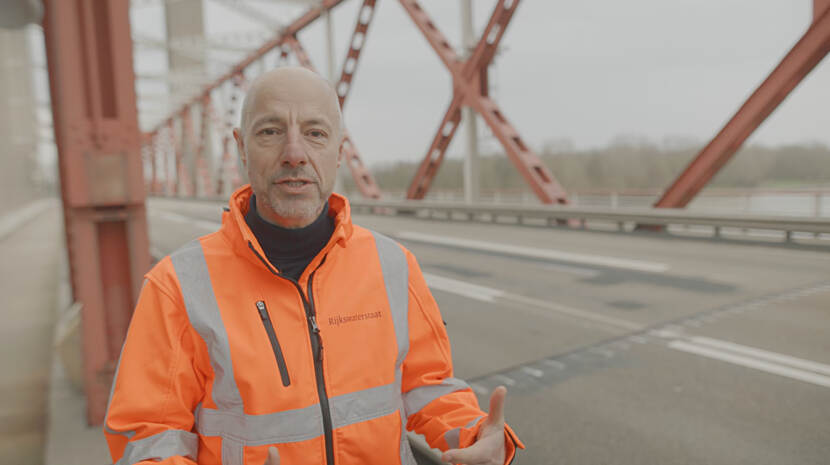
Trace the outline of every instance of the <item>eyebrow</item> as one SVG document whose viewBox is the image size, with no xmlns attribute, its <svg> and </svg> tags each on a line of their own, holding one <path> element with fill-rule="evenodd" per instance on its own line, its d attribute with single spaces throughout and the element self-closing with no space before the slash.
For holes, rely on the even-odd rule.
<svg viewBox="0 0 830 465">
<path fill-rule="evenodd" d="M 252 129 L 258 128 L 260 126 L 266 123 L 284 123 L 286 119 L 280 116 L 272 115 L 268 115 L 270 116 L 261 117 L 253 122 L 251 126 Z"/>
<path fill-rule="evenodd" d="M 328 120 L 324 118 L 313 118 L 300 123 L 303 125 L 315 125 L 324 126 L 329 129 L 333 126 L 331 124 Z"/>
<path fill-rule="evenodd" d="M 251 126 L 252 129 L 255 129 L 266 123 L 271 123 L 284 124 L 286 120 L 284 117 L 273 115 L 261 117 L 259 119 L 255 120 Z M 306 126 L 315 125 L 324 126 L 328 129 L 332 128 L 331 123 L 325 117 L 315 117 L 301 122 L 301 125 Z"/>
</svg>

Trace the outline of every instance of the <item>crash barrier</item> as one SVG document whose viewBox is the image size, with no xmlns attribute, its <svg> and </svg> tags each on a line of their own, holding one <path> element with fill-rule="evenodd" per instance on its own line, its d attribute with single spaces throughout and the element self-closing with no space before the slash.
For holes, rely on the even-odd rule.
<svg viewBox="0 0 830 465">
<path fill-rule="evenodd" d="M 670 234 L 690 235 L 717 238 L 736 235 L 751 235 L 758 238 L 789 242 L 806 239 L 830 244 L 830 218 L 736 213 L 711 213 L 678 209 L 641 207 L 623 208 L 576 207 L 557 205 L 468 204 L 460 202 L 386 201 L 362 200 L 349 200 L 354 214 L 367 214 L 410 217 L 435 220 L 461 221 L 538 226 L 565 227 L 606 231 L 610 229 L 624 232 L 641 231 L 660 231 Z M 217 198 L 184 198 L 154 197 L 158 200 L 211 202 L 223 206 L 227 201 Z"/>
<path fill-rule="evenodd" d="M 743 230 L 774 231 L 783 232 L 785 240 L 792 241 L 794 233 L 830 234 L 830 218 L 820 218 L 771 215 L 709 213 L 667 208 L 613 208 L 573 207 L 554 205 L 539 205 L 521 206 L 507 205 L 398 201 L 351 201 L 352 210 L 358 213 L 417 216 L 422 218 L 500 223 L 507 222 L 555 226 L 560 225 L 576 226 L 583 229 L 597 226 L 601 229 L 607 229 L 607 225 L 614 225 L 618 231 L 647 230 L 666 230 L 669 226 L 698 227 L 709 227 L 713 236 L 719 237 L 724 228 Z"/>
</svg>

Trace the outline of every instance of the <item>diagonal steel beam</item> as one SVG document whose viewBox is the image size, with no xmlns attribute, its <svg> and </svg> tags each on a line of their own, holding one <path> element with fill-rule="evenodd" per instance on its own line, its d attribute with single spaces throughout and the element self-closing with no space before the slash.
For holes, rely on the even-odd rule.
<svg viewBox="0 0 830 465">
<path fill-rule="evenodd" d="M 355 182 L 362 195 L 368 198 L 380 199 L 380 190 L 370 172 L 362 161 L 348 131 L 344 127 L 344 153 L 346 161 Z M 316 71 L 308 55 L 296 37 L 291 37 L 286 39 L 285 43 L 293 52 L 302 66 L 312 71 Z"/>
<path fill-rule="evenodd" d="M 351 38 L 349 42 L 349 50 L 343 64 L 342 72 L 338 81 L 335 85 L 341 108 L 343 107 L 347 96 L 351 88 L 352 79 L 357 67 L 362 50 L 365 44 L 369 26 L 373 18 L 376 4 L 376 0 L 364 0 L 362 5 L 358 11 L 358 15 L 355 27 Z"/>
<path fill-rule="evenodd" d="M 568 203 L 565 191 L 541 161 L 524 142 L 515 128 L 507 119 L 494 101 L 487 96 L 487 69 L 520 0 L 498 0 L 488 23 L 470 58 L 461 60 L 447 39 L 416 0 L 400 0 L 401 4 L 432 47 L 451 74 L 453 81 L 454 102 L 459 98 L 461 105 L 471 107 L 482 116 L 514 165 L 523 176 L 542 203 Z M 455 132 L 454 128 L 447 132 L 446 125 L 453 120 L 455 109 L 452 103 L 424 160 L 410 185 L 407 198 L 419 199 L 423 198 L 444 157 L 444 153 Z"/>
<path fill-rule="evenodd" d="M 801 38 L 764 81 L 747 100 L 732 118 L 715 137 L 693 160 L 670 186 L 656 203 L 654 207 L 673 208 L 681 208 L 686 206 L 706 185 L 732 157 L 746 140 L 830 51 L 830 9 L 825 1 L 823 13 L 817 17 Z"/>
<path fill-rule="evenodd" d="M 283 29 L 274 37 L 253 51 L 236 65 L 204 87 L 201 95 L 196 95 L 171 114 L 179 114 L 187 106 L 198 104 L 203 94 L 209 93 L 235 77 L 243 73 L 246 68 L 276 48 L 281 46 L 287 38 L 295 36 L 301 30 L 308 26 L 326 12 L 341 4 L 345 0 L 324 0 L 310 8 L 302 15 Z M 165 125 L 167 121 L 163 121 L 150 132 L 158 130 Z"/>
<path fill-rule="evenodd" d="M 461 111 L 463 98 L 459 95 L 454 95 L 436 134 L 433 139 L 426 156 L 419 166 L 407 191 L 407 199 L 422 199 L 428 191 L 444 158 L 447 149 L 461 121 Z"/>
</svg>

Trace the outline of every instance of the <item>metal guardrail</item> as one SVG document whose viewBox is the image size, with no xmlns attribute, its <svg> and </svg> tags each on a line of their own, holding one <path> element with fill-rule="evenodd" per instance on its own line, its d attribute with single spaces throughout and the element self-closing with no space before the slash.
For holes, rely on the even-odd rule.
<svg viewBox="0 0 830 465">
<path fill-rule="evenodd" d="M 712 235 L 719 237 L 723 228 L 785 232 L 784 239 L 791 242 L 793 233 L 808 233 L 812 235 L 830 234 L 830 218 L 774 215 L 761 215 L 738 213 L 731 214 L 689 211 L 685 209 L 576 207 L 553 205 L 470 204 L 459 202 L 390 201 L 350 200 L 351 209 L 356 213 L 361 213 L 396 216 L 410 216 L 420 218 L 498 223 L 505 223 L 512 220 L 513 223 L 555 226 L 566 225 L 590 230 L 598 225 L 615 225 L 619 231 L 631 231 L 640 227 L 644 229 L 661 229 L 673 226 L 703 226 L 712 228 Z M 224 205 L 226 200 L 218 198 L 201 198 L 153 197 L 159 200 L 192 201 L 212 202 Z"/>
<path fill-rule="evenodd" d="M 619 230 L 632 230 L 638 227 L 699 226 L 711 226 L 715 236 L 719 236 L 721 228 L 734 228 L 786 232 L 785 237 L 789 241 L 794 233 L 830 234 L 830 218 L 823 218 L 762 215 L 710 213 L 689 211 L 682 209 L 635 208 L 602 208 L 543 205 L 520 206 L 508 205 L 399 201 L 351 201 L 352 210 L 364 213 L 419 216 L 418 217 L 487 222 L 502 222 L 506 219 L 512 219 L 518 223 L 540 222 L 551 226 L 564 224 L 585 228 L 592 222 L 616 224 Z"/>
</svg>

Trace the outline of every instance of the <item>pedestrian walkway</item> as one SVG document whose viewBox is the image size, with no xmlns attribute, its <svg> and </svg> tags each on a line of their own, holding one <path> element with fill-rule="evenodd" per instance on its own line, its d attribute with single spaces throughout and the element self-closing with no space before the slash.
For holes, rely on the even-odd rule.
<svg viewBox="0 0 830 465">
<path fill-rule="evenodd" d="M 17 465 L 38 465 L 42 463 L 47 419 L 47 400 L 52 354 L 52 341 L 59 260 L 63 244 L 61 213 L 57 200 L 34 203 L 0 217 L 0 284 L 3 297 L 0 307 L 0 419 L 0 462 Z"/>
</svg>

